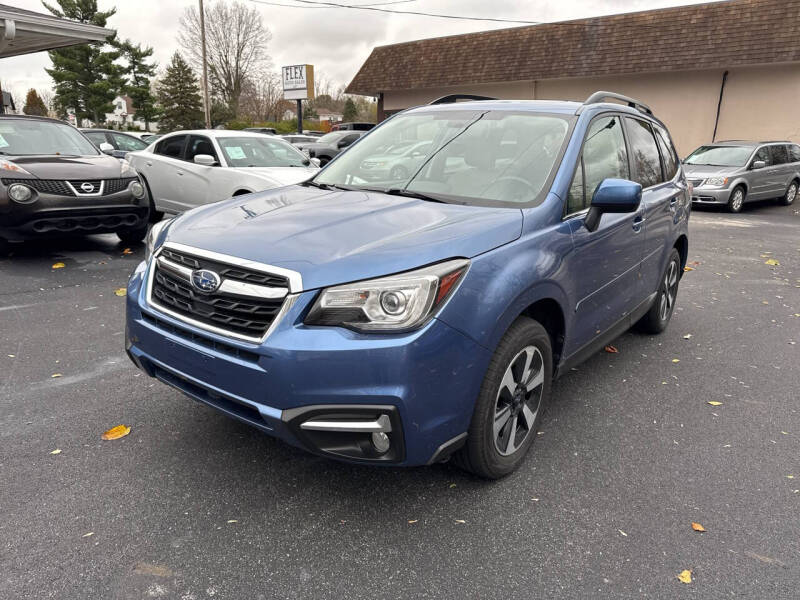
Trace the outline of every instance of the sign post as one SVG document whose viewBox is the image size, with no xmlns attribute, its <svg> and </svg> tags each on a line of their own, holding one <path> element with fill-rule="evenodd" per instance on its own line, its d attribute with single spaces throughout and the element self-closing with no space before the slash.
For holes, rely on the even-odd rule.
<svg viewBox="0 0 800 600">
<path fill-rule="evenodd" d="M 303 65 L 282 66 L 282 79 L 284 95 L 284 100 L 297 100 L 297 125 L 298 133 L 302 133 L 303 128 L 302 103 L 303 100 L 309 100 L 314 98 L 314 90 L 313 65 Z"/>
</svg>

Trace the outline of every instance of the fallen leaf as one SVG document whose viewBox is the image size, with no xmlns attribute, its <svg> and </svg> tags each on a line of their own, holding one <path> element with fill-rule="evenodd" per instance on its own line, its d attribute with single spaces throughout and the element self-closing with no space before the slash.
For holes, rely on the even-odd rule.
<svg viewBox="0 0 800 600">
<path fill-rule="evenodd" d="M 787 475 L 786 478 L 790 479 L 794 479 L 794 475 Z"/>
<path fill-rule="evenodd" d="M 687 266 L 685 266 L 684 269 L 684 271 L 688 272 L 689 271 L 694 271 L 695 269 L 691 267 Z"/>
<path fill-rule="evenodd" d="M 692 576 L 692 570 L 685 569 L 676 577 L 683 583 L 688 584 L 692 582 L 691 574 Z"/>
<path fill-rule="evenodd" d="M 465 520 L 457 519 L 456 518 L 455 523 L 461 524 L 465 524 Z"/>
<path fill-rule="evenodd" d="M 54 269 L 58 269 L 65 268 L 65 263 L 61 262 L 57 262 L 53 264 L 51 268 Z"/>
<path fill-rule="evenodd" d="M 93 531 L 91 532 L 89 532 L 81 536 L 84 538 L 89 537 L 95 534 L 94 533 Z"/>
<path fill-rule="evenodd" d="M 774 259 L 767 259 L 764 264 L 772 266 L 776 266 L 780 265 L 779 261 L 778 261 Z"/>
<path fill-rule="evenodd" d="M 409 525 L 410 524 L 413 524 L 418 522 L 418 519 L 413 519 L 415 520 L 408 520 Z"/>
<path fill-rule="evenodd" d="M 672 363 L 679 363 L 680 361 L 680 359 L 674 358 L 676 359 L 672 359 Z"/>
<path fill-rule="evenodd" d="M 124 248 L 122 252 L 123 255 L 128 255 L 132 254 L 132 252 L 130 248 Z"/>
<path fill-rule="evenodd" d="M 691 524 L 693 530 L 695 531 L 702 532 L 706 532 L 705 528 L 699 523 L 693 522 Z"/>
<path fill-rule="evenodd" d="M 138 563 L 134 568 L 134 572 L 141 575 L 147 575 L 159 577 L 169 577 L 173 575 L 173 572 L 168 568 L 160 565 L 145 563 Z"/>
<path fill-rule="evenodd" d="M 231 519 L 227 521 L 227 524 L 233 524 L 238 523 L 238 520 L 234 519 Z"/>
<path fill-rule="evenodd" d="M 61 453 L 62 452 L 61 449 L 55 449 L 49 453 L 52 455 L 57 455 Z"/>
<path fill-rule="evenodd" d="M 117 296 L 123 297 L 126 296 L 126 288 L 119 288 L 114 291 L 114 294 Z"/>
<path fill-rule="evenodd" d="M 723 404 L 722 402 L 718 401 L 707 401 L 708 404 L 712 406 L 719 406 Z"/>
<path fill-rule="evenodd" d="M 449 488 L 453 488 L 457 487 L 455 483 L 451 483 L 449 486 Z"/>
<path fill-rule="evenodd" d="M 7 356 L 10 358 L 15 358 L 15 355 L 13 354 L 8 354 Z"/>
<path fill-rule="evenodd" d="M 62 377 L 62 374 L 60 373 L 55 373 L 51 375 L 51 378 L 57 378 Z"/>
<path fill-rule="evenodd" d="M 129 434 L 131 429 L 125 425 L 119 425 L 110 429 L 102 434 L 101 438 L 104 440 L 113 440 L 118 439 L 125 436 Z"/>
<path fill-rule="evenodd" d="M 606 353 L 617 353 L 619 352 L 617 348 L 616 347 L 611 345 L 607 345 L 604 349 Z"/>
<path fill-rule="evenodd" d="M 628 534 L 623 531 L 624 530 L 618 529 L 618 531 L 622 536 L 627 537 L 628 537 Z"/>
<path fill-rule="evenodd" d="M 788 432 L 784 431 L 781 431 L 781 434 L 786 435 L 788 435 Z"/>
<path fill-rule="evenodd" d="M 683 339 L 691 339 L 692 335 L 693 334 L 687 334 L 683 336 Z"/>
</svg>

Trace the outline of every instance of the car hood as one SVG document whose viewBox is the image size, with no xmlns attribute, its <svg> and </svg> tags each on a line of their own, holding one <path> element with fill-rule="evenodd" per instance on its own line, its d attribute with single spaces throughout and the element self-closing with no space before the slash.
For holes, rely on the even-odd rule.
<svg viewBox="0 0 800 600">
<path fill-rule="evenodd" d="M 6 157 L 11 161 L 38 178 L 43 179 L 111 179 L 120 177 L 122 166 L 120 160 L 107 155 L 91 156 L 65 156 L 39 155 L 37 156 L 28 156 Z M 132 177 L 136 174 L 131 172 Z"/>
<path fill-rule="evenodd" d="M 230 170 L 247 175 L 253 175 L 279 186 L 289 185 L 299 183 L 308 179 L 318 171 L 318 167 L 248 167 L 244 168 L 233 168 Z"/>
<path fill-rule="evenodd" d="M 306 142 L 302 143 L 298 143 L 293 145 L 301 150 L 308 149 L 320 150 L 321 149 L 330 149 L 335 148 L 331 145 L 327 144 L 323 144 L 315 142 Z"/>
<path fill-rule="evenodd" d="M 197 208 L 182 215 L 170 226 L 166 240 L 296 271 L 301 274 L 305 290 L 400 272 L 454 257 L 472 257 L 517 239 L 521 235 L 522 214 L 519 209 L 468 206 L 438 203 L 365 191 L 329 191 L 303 186 L 291 186 Z"/>
<path fill-rule="evenodd" d="M 740 171 L 743 167 L 728 167 L 709 165 L 698 165 L 684 164 L 683 167 L 685 174 L 687 178 L 706 178 L 714 176 L 730 176 L 735 174 Z"/>
</svg>

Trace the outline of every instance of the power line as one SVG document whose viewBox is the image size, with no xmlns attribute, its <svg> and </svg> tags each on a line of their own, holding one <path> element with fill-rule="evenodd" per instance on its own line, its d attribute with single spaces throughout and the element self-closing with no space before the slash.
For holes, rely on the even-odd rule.
<svg viewBox="0 0 800 600">
<path fill-rule="evenodd" d="M 325 9 L 332 8 L 332 6 L 316 5 L 300 6 L 292 4 L 286 4 L 265 0 L 249 0 L 252 2 L 272 6 L 306 9 Z M 418 1 L 416 0 L 391 0 L 391 1 L 371 3 L 362 5 L 353 5 L 353 8 L 361 8 L 408 3 Z M 346 8 L 348 7 L 342 6 L 342 7 Z"/>
<path fill-rule="evenodd" d="M 474 17 L 423 12 L 419 11 L 411 11 L 380 8 L 381 4 L 362 5 L 344 4 L 320 0 L 292 0 L 299 3 L 312 6 L 301 6 L 281 4 L 264 0 L 249 0 L 256 3 L 296 8 L 330 8 L 330 7 L 373 11 L 394 14 L 399 14 L 423 16 L 456 20 L 501 22 L 507 23 L 535 25 L 543 23 L 538 21 L 519 20 L 485 17 Z M 381 3 L 384 4 L 392 4 L 392 2 Z"/>
</svg>

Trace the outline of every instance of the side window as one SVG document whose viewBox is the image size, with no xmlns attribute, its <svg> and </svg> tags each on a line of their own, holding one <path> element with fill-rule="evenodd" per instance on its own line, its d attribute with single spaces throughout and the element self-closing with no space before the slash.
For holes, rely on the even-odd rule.
<svg viewBox="0 0 800 600">
<path fill-rule="evenodd" d="M 183 155 L 183 147 L 187 136 L 183 135 L 176 135 L 159 141 L 155 148 L 155 153 L 169 157 L 179 159 L 181 159 Z"/>
<path fill-rule="evenodd" d="M 678 169 L 677 156 L 668 134 L 663 127 L 655 126 L 656 139 L 661 152 L 664 175 L 666 180 L 671 180 L 676 174 Z"/>
<path fill-rule="evenodd" d="M 219 161 L 212 142 L 207 137 L 201 136 L 191 136 L 187 149 L 185 160 L 192 162 L 197 154 L 203 154 L 213 156 L 215 160 Z"/>
<path fill-rule="evenodd" d="M 111 136 L 114 141 L 115 148 L 125 151 L 137 151 L 145 148 L 149 145 L 133 136 L 123 135 L 125 134 L 112 133 Z"/>
<path fill-rule="evenodd" d="M 791 162 L 800 162 L 800 147 L 796 144 L 792 144 L 794 145 L 789 146 L 789 154 Z"/>
<path fill-rule="evenodd" d="M 772 155 L 767 146 L 764 146 L 759 148 L 754 157 L 752 162 L 758 161 L 764 161 L 767 167 L 773 164 Z"/>
<path fill-rule="evenodd" d="M 627 153 L 620 118 L 616 116 L 607 116 L 594 119 L 587 132 L 580 161 L 570 188 L 567 205 L 567 215 L 588 208 L 595 190 L 604 179 L 611 178 L 630 179 Z"/>
<path fill-rule="evenodd" d="M 105 143 L 109 143 L 104 132 L 100 132 L 94 131 L 96 132 L 83 132 L 95 146 L 99 148 L 100 144 Z"/>
<path fill-rule="evenodd" d="M 350 135 L 344 136 L 342 141 L 346 143 L 346 146 L 348 146 L 355 142 L 355 141 L 359 139 L 360 135 L 356 134 L 352 134 Z"/>
<path fill-rule="evenodd" d="M 650 125 L 643 121 L 631 118 L 626 118 L 631 148 L 633 166 L 635 174 L 635 180 L 641 184 L 644 189 L 653 186 L 663 181 L 658 148 Z"/>
<path fill-rule="evenodd" d="M 772 157 L 774 165 L 778 165 L 785 164 L 789 161 L 788 157 L 787 148 L 785 145 L 774 145 L 770 146 L 770 150 Z"/>
</svg>

